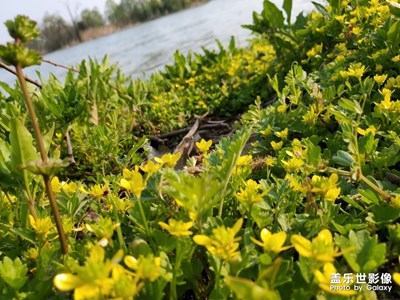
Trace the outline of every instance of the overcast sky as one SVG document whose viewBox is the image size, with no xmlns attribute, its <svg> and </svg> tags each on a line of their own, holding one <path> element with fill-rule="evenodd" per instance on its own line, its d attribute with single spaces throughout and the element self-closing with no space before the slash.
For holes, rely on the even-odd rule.
<svg viewBox="0 0 400 300">
<path fill-rule="evenodd" d="M 49 13 L 57 13 L 69 22 L 70 19 L 67 8 L 67 4 L 71 8 L 71 12 L 76 16 L 85 8 L 91 8 L 98 7 L 99 11 L 103 14 L 106 0 L 30 0 L 0 0 L 0 44 L 4 44 L 5 42 L 10 40 L 7 30 L 4 24 L 5 21 L 12 19 L 19 14 L 27 15 L 32 19 L 38 22 L 41 21 L 46 12 Z"/>
</svg>

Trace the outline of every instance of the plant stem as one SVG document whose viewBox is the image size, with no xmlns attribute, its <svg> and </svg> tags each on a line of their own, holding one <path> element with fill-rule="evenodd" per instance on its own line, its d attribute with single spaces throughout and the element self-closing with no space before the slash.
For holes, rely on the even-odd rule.
<svg viewBox="0 0 400 300">
<path fill-rule="evenodd" d="M 144 212 L 140 196 L 137 199 L 137 204 L 138 202 L 139 209 L 143 222 L 144 227 L 147 235 L 150 237 L 150 231 L 147 223 L 147 219 Z"/>
<path fill-rule="evenodd" d="M 182 257 L 182 251 L 181 242 L 178 237 L 176 251 L 176 257 L 173 272 L 173 277 L 171 282 L 170 297 L 171 300 L 178 300 L 176 288 L 177 274 L 176 274 L 179 270 L 181 265 Z"/>
<path fill-rule="evenodd" d="M 239 156 L 235 155 L 234 159 L 233 160 L 234 163 L 230 166 L 230 168 L 228 172 L 228 176 L 225 178 L 224 179 L 225 181 L 223 189 L 221 195 L 220 205 L 219 209 L 218 216 L 222 218 L 223 209 L 225 198 L 226 191 L 231 177 L 232 177 L 232 173 L 236 165 Z"/>
<path fill-rule="evenodd" d="M 44 140 L 40 130 L 38 121 L 27 87 L 25 77 L 24 77 L 21 64 L 16 64 L 16 71 L 17 75 L 28 111 L 31 119 L 38 150 L 40 154 L 42 162 L 45 166 L 48 162 L 48 159 L 44 143 Z M 55 199 L 51 184 L 50 175 L 43 175 L 47 195 L 51 206 L 52 212 L 56 225 L 63 254 L 68 254 L 68 247 L 66 239 L 63 228 L 58 206 Z"/>
<path fill-rule="evenodd" d="M 390 202 L 391 200 L 391 196 L 376 185 L 366 177 L 362 174 L 361 173 L 360 179 L 367 185 L 376 192 L 383 197 L 385 201 Z"/>
<path fill-rule="evenodd" d="M 113 214 L 116 221 L 118 222 L 119 226 L 116 228 L 117 232 L 118 239 L 120 246 L 123 250 L 126 255 L 128 252 L 128 250 L 125 242 L 123 236 L 121 228 L 121 223 L 118 215 L 117 210 L 115 207 L 115 203 L 113 203 Z"/>
</svg>

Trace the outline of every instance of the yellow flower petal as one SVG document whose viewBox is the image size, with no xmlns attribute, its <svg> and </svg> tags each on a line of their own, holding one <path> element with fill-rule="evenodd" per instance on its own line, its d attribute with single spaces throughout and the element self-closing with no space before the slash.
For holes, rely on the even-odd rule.
<svg viewBox="0 0 400 300">
<path fill-rule="evenodd" d="M 132 256 L 128 255 L 124 257 L 124 263 L 130 268 L 134 270 L 136 269 L 138 262 L 136 258 Z"/>
<path fill-rule="evenodd" d="M 200 245 L 204 245 L 202 246 L 208 245 L 212 243 L 212 239 L 205 235 L 195 235 L 193 238 L 194 242 Z"/>
<path fill-rule="evenodd" d="M 206 140 L 202 139 L 201 140 L 200 142 L 196 142 L 196 145 L 199 150 L 203 153 L 207 152 L 211 146 L 212 144 L 212 140 L 204 141 Z"/>
<path fill-rule="evenodd" d="M 394 274 L 393 272 L 393 278 L 394 282 L 398 285 L 400 285 L 400 273 L 395 272 Z"/>
<path fill-rule="evenodd" d="M 311 257 L 312 255 L 312 246 L 311 242 L 302 236 L 296 234 L 291 237 L 291 242 L 298 253 L 302 256 L 307 257 Z"/>
<path fill-rule="evenodd" d="M 74 289 L 82 285 L 83 285 L 83 281 L 77 276 L 69 273 L 63 273 L 56 275 L 53 281 L 54 286 L 61 291 L 69 291 Z"/>
</svg>

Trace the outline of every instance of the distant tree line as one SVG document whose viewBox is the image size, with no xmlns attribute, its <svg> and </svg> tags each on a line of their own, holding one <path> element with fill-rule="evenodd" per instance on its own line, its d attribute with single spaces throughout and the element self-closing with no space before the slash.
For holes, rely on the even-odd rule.
<svg viewBox="0 0 400 300">
<path fill-rule="evenodd" d="M 86 30 L 93 28 L 102 27 L 108 24 L 122 27 L 149 20 L 165 15 L 182 10 L 198 3 L 209 1 L 210 0 L 122 0 L 118 3 L 113 0 L 107 0 L 105 7 L 105 12 L 104 16 L 97 8 L 81 10 L 79 17 L 73 17 L 71 13 L 71 20 L 67 21 L 57 14 L 46 14 L 40 23 L 39 27 L 41 31 L 41 38 L 30 43 L 31 47 L 44 53 L 51 52 L 77 42 L 81 41 L 80 33 Z"/>
</svg>

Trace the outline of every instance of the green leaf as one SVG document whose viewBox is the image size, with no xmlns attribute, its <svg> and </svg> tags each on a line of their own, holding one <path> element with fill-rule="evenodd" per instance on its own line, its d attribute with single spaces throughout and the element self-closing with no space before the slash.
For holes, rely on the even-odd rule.
<svg viewBox="0 0 400 300">
<path fill-rule="evenodd" d="M 37 23 L 29 18 L 29 17 L 21 15 L 17 15 L 14 20 L 9 20 L 5 22 L 5 24 L 11 37 L 12 37 L 19 40 L 24 43 L 28 41 L 30 41 L 38 37 L 40 33 L 38 28 L 36 27 Z"/>
<path fill-rule="evenodd" d="M 386 262 L 385 256 L 386 252 L 386 245 L 382 243 L 378 243 L 378 239 L 377 234 L 371 237 L 369 232 L 365 230 L 354 232 L 352 229 L 349 234 L 349 239 L 343 236 L 335 235 L 335 241 L 340 247 L 347 262 L 354 272 L 360 273 L 358 272 L 369 273 L 374 271 Z"/>
<path fill-rule="evenodd" d="M 373 218 L 374 221 L 380 223 L 391 223 L 393 222 L 400 217 L 400 213 L 399 209 L 394 207 L 387 204 L 381 204 L 371 207 L 371 209 L 370 209 L 374 217 Z"/>
<path fill-rule="evenodd" d="M 287 21 L 289 25 L 291 22 L 291 17 L 292 7 L 293 1 L 291 0 L 284 0 L 283 4 L 283 8 L 287 16 Z"/>
<path fill-rule="evenodd" d="M 319 165 L 321 161 L 321 150 L 320 146 L 316 145 L 318 146 L 315 145 L 311 142 L 307 140 L 304 141 L 307 147 L 307 159 L 308 163 L 315 167 Z"/>
<path fill-rule="evenodd" d="M 340 99 L 338 102 L 339 105 L 344 108 L 350 111 L 354 112 L 358 114 L 362 114 L 363 112 L 363 111 L 358 101 L 354 100 L 353 101 L 346 99 Z"/>
<path fill-rule="evenodd" d="M 264 2 L 264 8 L 262 12 L 262 16 L 274 29 L 278 29 L 283 28 L 284 24 L 284 18 L 282 12 L 278 9 L 276 5 L 271 2 L 267 0 L 265 1 Z"/>
<path fill-rule="evenodd" d="M 40 64 L 42 58 L 37 52 L 24 46 L 23 44 L 16 44 L 7 42 L 6 46 L 0 44 L 0 58 L 7 64 L 15 66 L 20 63 L 23 68 L 29 66 L 36 65 Z"/>
<path fill-rule="evenodd" d="M 326 17 L 330 17 L 329 13 L 324 6 L 316 2 L 311 1 L 317 10 L 319 12 Z"/>
<path fill-rule="evenodd" d="M 35 232 L 31 231 L 32 230 L 21 229 L 13 227 L 9 227 L 8 230 L 13 233 L 19 236 L 23 239 L 30 242 L 31 244 L 36 245 L 36 244 L 35 240 L 36 236 Z"/>
<path fill-rule="evenodd" d="M 0 139 L 0 185 L 10 181 L 11 173 L 10 166 L 11 148 L 9 144 L 4 141 L 4 140 Z"/>
<path fill-rule="evenodd" d="M 20 171 L 22 167 L 26 165 L 30 162 L 36 160 L 38 156 L 35 148 L 33 145 L 33 141 L 31 133 L 28 130 L 23 124 L 21 120 L 17 118 L 13 118 L 10 123 L 10 142 L 12 151 L 11 160 L 11 166 L 13 170 L 17 173 L 22 171 L 22 176 L 26 184 L 29 181 L 28 172 L 25 170 Z"/>
<path fill-rule="evenodd" d="M 345 166 L 350 166 L 353 164 L 354 160 L 354 158 L 347 152 L 342 150 L 338 150 L 337 153 L 337 155 L 332 157 L 332 160 L 340 165 Z"/>
<path fill-rule="evenodd" d="M 366 189 L 368 190 L 359 190 L 359 192 L 363 201 L 368 204 L 374 203 L 375 205 L 379 205 L 380 203 L 380 198 L 378 194 L 372 190 L 370 189 Z"/>
<path fill-rule="evenodd" d="M 387 1 L 388 5 L 389 3 L 390 12 L 397 17 L 400 17 L 400 4 L 396 3 L 392 1 Z"/>
<path fill-rule="evenodd" d="M 391 25 L 387 34 L 387 38 L 391 45 L 396 48 L 398 47 L 400 40 L 400 19 L 393 24 Z"/>
<path fill-rule="evenodd" d="M 272 300 L 280 300 L 280 296 L 276 291 L 268 289 L 268 288 L 260 286 L 253 282 L 247 279 L 237 277 L 227 276 L 225 282 L 230 289 L 234 292 L 238 299 L 242 299 L 263 300 L 267 299 Z"/>
<path fill-rule="evenodd" d="M 26 282 L 28 278 L 27 273 L 28 269 L 26 265 L 22 264 L 21 260 L 17 257 L 13 262 L 7 255 L 0 264 L 0 277 L 9 285 L 15 290 L 18 291 Z"/>
</svg>

